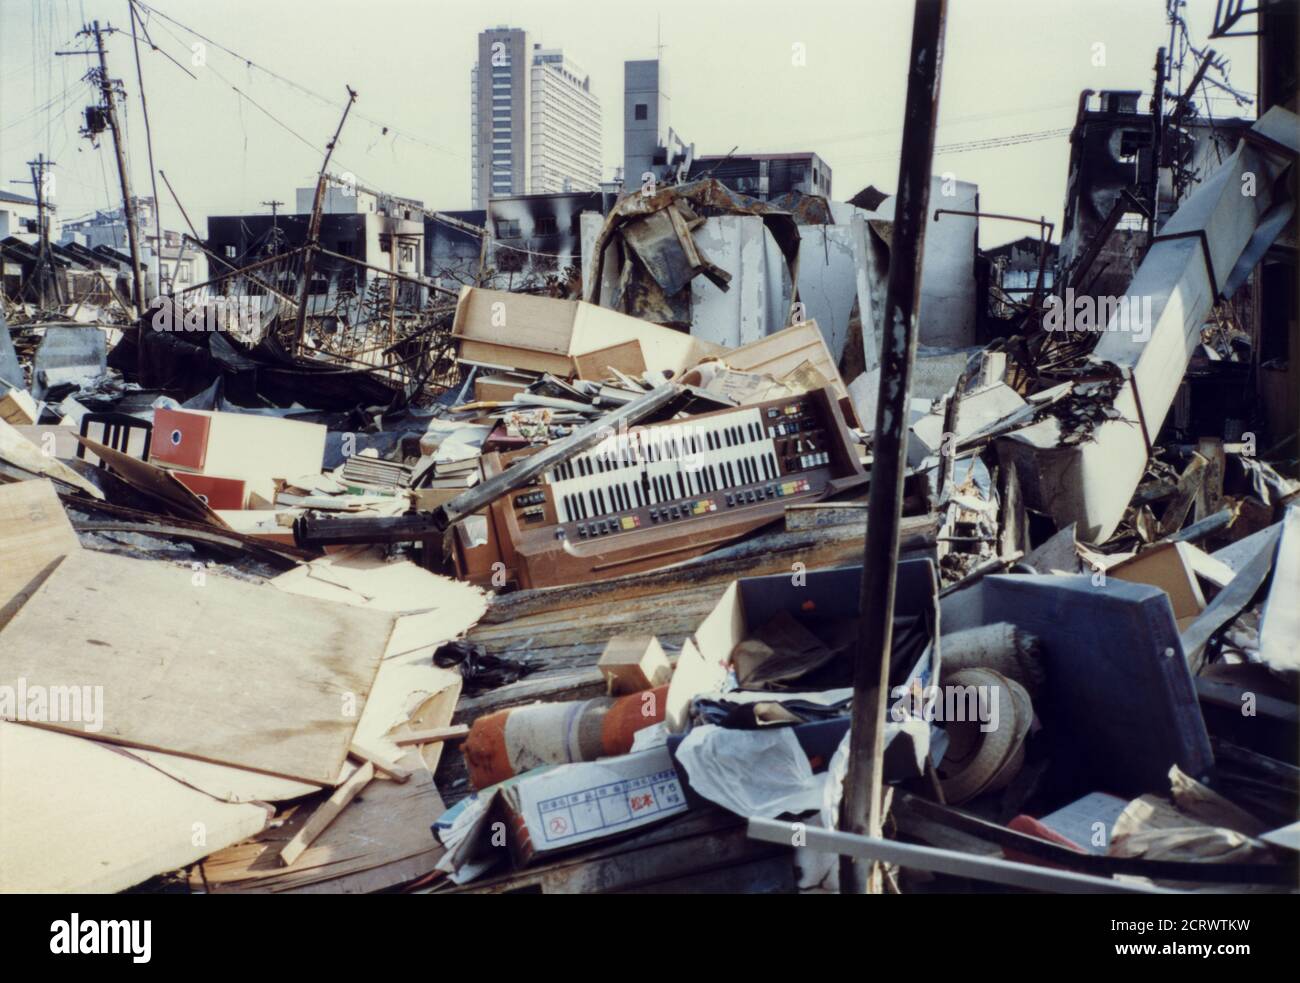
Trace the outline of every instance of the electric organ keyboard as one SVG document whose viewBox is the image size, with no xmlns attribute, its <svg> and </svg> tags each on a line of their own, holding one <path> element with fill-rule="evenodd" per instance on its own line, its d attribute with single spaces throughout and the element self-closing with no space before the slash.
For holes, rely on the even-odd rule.
<svg viewBox="0 0 1300 983">
<path fill-rule="evenodd" d="M 780 517 L 789 502 L 814 500 L 866 480 L 834 391 L 826 389 L 791 397 L 612 432 L 601 443 L 570 458 L 490 505 L 489 546 L 521 587 L 546 587 L 658 568 L 698 555 Z M 484 478 L 489 479 L 537 450 L 484 455 Z M 488 563 L 467 560 L 464 544 L 458 541 L 458 558 L 463 572 L 488 570 Z"/>
</svg>

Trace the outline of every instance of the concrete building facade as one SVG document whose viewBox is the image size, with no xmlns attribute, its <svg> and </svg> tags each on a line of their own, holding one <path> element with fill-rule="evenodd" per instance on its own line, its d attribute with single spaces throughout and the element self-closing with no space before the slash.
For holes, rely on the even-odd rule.
<svg viewBox="0 0 1300 983">
<path fill-rule="evenodd" d="M 27 196 L 0 190 L 0 239 L 25 233 L 36 234 L 39 230 L 37 201 Z M 56 217 L 51 213 L 51 238 L 57 239 L 59 234 Z"/>
<path fill-rule="evenodd" d="M 656 159 L 668 145 L 670 102 L 667 93 L 667 79 L 659 59 L 624 61 L 624 176 L 628 187 L 639 184 L 646 173 L 657 174 L 655 166 L 665 161 Z"/>
<path fill-rule="evenodd" d="M 657 182 L 674 176 L 682 165 L 689 166 L 694 150 L 693 145 L 688 146 L 670 124 L 671 99 L 667 74 L 662 61 L 651 59 L 624 61 L 624 132 L 623 183 L 627 189 L 645 186 L 650 174 Z"/>
<path fill-rule="evenodd" d="M 597 190 L 601 177 L 601 109 L 589 76 L 559 48 L 545 49 L 529 42 L 526 31 L 503 26 L 482 31 L 478 37 L 477 59 L 471 70 L 471 193 L 475 209 L 485 209 L 490 198 L 515 195 Z"/>
<path fill-rule="evenodd" d="M 695 157 L 687 175 L 692 180 L 707 174 L 733 190 L 764 201 L 792 191 L 829 198 L 832 194 L 832 170 L 818 154 L 810 152 L 791 153 L 712 155 Z"/>
</svg>

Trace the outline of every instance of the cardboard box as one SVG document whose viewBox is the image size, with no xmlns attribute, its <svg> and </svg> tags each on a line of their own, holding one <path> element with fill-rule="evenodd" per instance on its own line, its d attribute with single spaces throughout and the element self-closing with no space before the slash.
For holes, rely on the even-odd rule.
<svg viewBox="0 0 1300 983">
<path fill-rule="evenodd" d="M 413 489 L 414 508 L 419 511 L 431 511 L 462 494 L 471 486 L 459 485 L 452 487 L 433 487 Z"/>
<path fill-rule="evenodd" d="M 1197 577 L 1191 553 L 1195 548 L 1184 542 L 1160 544 L 1110 568 L 1107 575 L 1126 581 L 1148 584 L 1160 588 L 1168 595 L 1180 633 L 1192 623 L 1206 607 L 1206 600 Z"/>
<path fill-rule="evenodd" d="M 680 733 L 686 725 L 691 701 L 696 695 L 718 689 L 725 678 L 733 650 L 761 624 L 783 611 L 793 615 L 813 613 L 826 618 L 857 617 L 860 604 L 861 566 L 805 571 L 798 579 L 786 573 L 740 579 L 729 586 L 710 613 L 683 644 L 666 699 L 666 722 L 670 732 Z M 929 559 L 912 559 L 898 563 L 895 616 L 925 616 L 938 623 L 938 587 L 933 565 Z M 907 676 L 925 686 L 938 677 L 938 659 L 931 644 L 921 662 L 911 668 Z"/>
<path fill-rule="evenodd" d="M 616 757 L 559 766 L 528 774 L 500 788 L 499 801 L 507 816 L 513 858 L 520 867 L 538 858 L 582 844 L 635 830 L 689 810 L 680 779 L 667 748 L 661 747 Z"/>
<path fill-rule="evenodd" d="M 36 423 L 39 415 L 39 410 L 35 401 L 27 391 L 19 389 L 12 389 L 0 396 L 0 419 L 15 426 L 32 425 Z"/>
<path fill-rule="evenodd" d="M 170 469 L 223 477 L 260 480 L 289 479 L 321 472 L 326 440 L 326 426 L 264 415 L 192 410 L 159 409 L 155 410 L 150 462 Z"/>
<path fill-rule="evenodd" d="M 623 695 L 642 691 L 667 684 L 672 677 L 672 667 L 657 638 L 652 635 L 616 635 L 609 640 L 597 664 L 611 695 Z"/>
<path fill-rule="evenodd" d="M 680 332 L 592 304 L 463 286 L 452 327 L 460 362 L 500 369 L 549 373 L 568 378 L 578 372 L 576 358 L 603 351 L 606 361 L 612 348 L 622 348 L 618 358 L 629 358 L 627 344 L 637 342 L 645 369 L 657 373 L 666 371 L 675 375 L 696 364 L 704 356 L 721 352 L 721 348 Z"/>
</svg>

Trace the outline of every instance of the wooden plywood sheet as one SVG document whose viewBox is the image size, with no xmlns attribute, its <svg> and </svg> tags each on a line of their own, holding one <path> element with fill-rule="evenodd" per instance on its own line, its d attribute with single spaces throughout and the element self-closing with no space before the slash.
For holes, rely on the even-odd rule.
<svg viewBox="0 0 1300 983">
<path fill-rule="evenodd" d="M 574 356 L 575 374 L 577 378 L 592 380 L 603 380 L 611 377 L 611 368 L 630 376 L 638 378 L 648 369 L 638 339 L 627 341 Z"/>
<path fill-rule="evenodd" d="M 321 786 L 176 755 L 133 747 L 121 749 L 122 753 L 132 756 L 187 786 L 203 792 L 216 799 L 226 802 L 281 802 L 303 797 L 321 791 Z"/>
<path fill-rule="evenodd" d="M 68 484 L 99 500 L 104 498 L 103 492 L 74 470 L 54 457 L 46 454 L 43 449 L 19 433 L 15 427 L 0 419 L 0 460 L 36 475 L 42 475 Z"/>
<path fill-rule="evenodd" d="M 464 287 L 461 292 L 453 325 L 453 336 L 457 338 L 564 356 L 572 354 L 572 344 L 578 303 L 503 291 Z"/>
<path fill-rule="evenodd" d="M 110 746 L 38 728 L 0 721 L 0 893 L 94 893 L 119 891 L 253 836 L 265 828 L 271 811 L 263 805 L 221 803 Z"/>
<path fill-rule="evenodd" d="M 0 633 L 0 685 L 102 687 L 102 726 L 91 733 L 84 722 L 48 720 L 45 725 L 111 742 L 153 749 L 322 785 L 336 781 L 392 630 L 393 615 L 289 595 L 273 589 L 215 576 L 194 578 L 188 569 L 83 550 L 65 559 Z"/>
<path fill-rule="evenodd" d="M 1169 598 L 1180 632 L 1185 630 L 1206 607 L 1206 601 L 1188 556 L 1192 546 L 1182 543 L 1166 543 L 1155 546 L 1109 569 L 1109 573 L 1117 579 L 1149 584 L 1165 591 Z"/>
<path fill-rule="evenodd" d="M 50 481 L 33 480 L 0 485 L 0 620 L 0 628 L 6 624 L 66 554 L 80 549 L 79 542 Z"/>
</svg>

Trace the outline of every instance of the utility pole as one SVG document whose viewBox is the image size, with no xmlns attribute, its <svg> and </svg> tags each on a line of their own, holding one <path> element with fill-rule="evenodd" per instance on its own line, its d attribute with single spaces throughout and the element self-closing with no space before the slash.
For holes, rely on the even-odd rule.
<svg viewBox="0 0 1300 983">
<path fill-rule="evenodd" d="M 140 250 L 135 204 L 131 191 L 124 144 L 117 111 L 116 95 L 122 81 L 110 78 L 103 39 L 104 34 L 116 32 L 111 26 L 101 28 L 99 21 L 93 21 L 91 25 L 82 29 L 77 36 L 94 37 L 99 67 L 91 69 L 88 78 L 99 86 L 103 101 L 102 107 L 89 107 L 86 112 L 87 124 L 82 133 L 92 139 L 107 126 L 112 135 L 122 197 L 133 276 L 134 303 L 138 314 L 143 314 L 147 304 Z M 89 54 L 89 52 L 60 52 L 57 54 Z"/>
<path fill-rule="evenodd" d="M 1159 48 L 1155 64 L 1155 85 L 1149 107 L 1152 120 L 1151 147 L 1148 157 L 1148 172 L 1143 175 L 1149 211 L 1148 232 L 1147 241 L 1149 246 L 1156 232 L 1158 213 L 1160 167 L 1165 166 L 1164 94 L 1166 79 L 1166 54 L 1164 48 Z"/>
<path fill-rule="evenodd" d="M 882 836 L 882 766 L 905 462 L 909 391 L 916 346 L 923 243 L 926 231 L 939 94 L 947 0 L 916 0 L 914 15 L 889 276 L 883 321 L 879 390 L 861 586 L 859 635 L 855 657 L 849 754 L 840 815 L 840 831 L 876 838 Z M 878 892 L 876 865 L 841 857 L 840 888 L 842 893 Z"/>
<path fill-rule="evenodd" d="M 155 229 L 155 273 L 158 295 L 164 292 L 163 264 L 163 252 L 164 240 L 161 216 L 161 201 L 157 193 L 157 183 L 152 144 L 152 139 L 147 100 L 144 86 L 137 28 L 138 13 L 133 0 L 127 0 L 131 17 L 132 37 L 142 117 L 144 123 L 151 189 L 153 197 L 153 210 Z M 167 293 L 173 293 L 180 264 L 179 258 L 175 265 L 171 284 L 168 285 Z M 143 30 L 143 21 L 139 23 Z"/>
<path fill-rule="evenodd" d="M 334 135 L 327 145 L 325 155 L 318 178 L 308 230 L 303 265 L 293 349 L 295 355 L 301 348 L 305 332 L 305 321 L 313 271 L 314 253 L 318 244 L 321 219 L 329 162 L 350 110 L 358 95 L 350 86 L 345 86 L 348 94 L 348 100 Z"/>
<path fill-rule="evenodd" d="M 282 201 L 277 200 L 261 201 L 261 205 L 271 207 L 273 222 L 272 236 L 269 251 L 273 253 L 280 253 L 280 245 L 278 227 L 278 207 L 284 204 Z"/>
<path fill-rule="evenodd" d="M 49 213 L 54 209 L 47 193 L 49 186 L 47 176 L 48 169 L 56 165 L 39 153 L 36 160 L 27 162 L 37 203 L 39 244 L 38 249 L 38 263 L 35 275 L 39 304 L 43 309 L 48 301 L 48 290 L 52 287 L 56 304 L 60 301 L 57 277 L 53 275 L 52 261 L 50 253 L 50 222 Z"/>
</svg>

